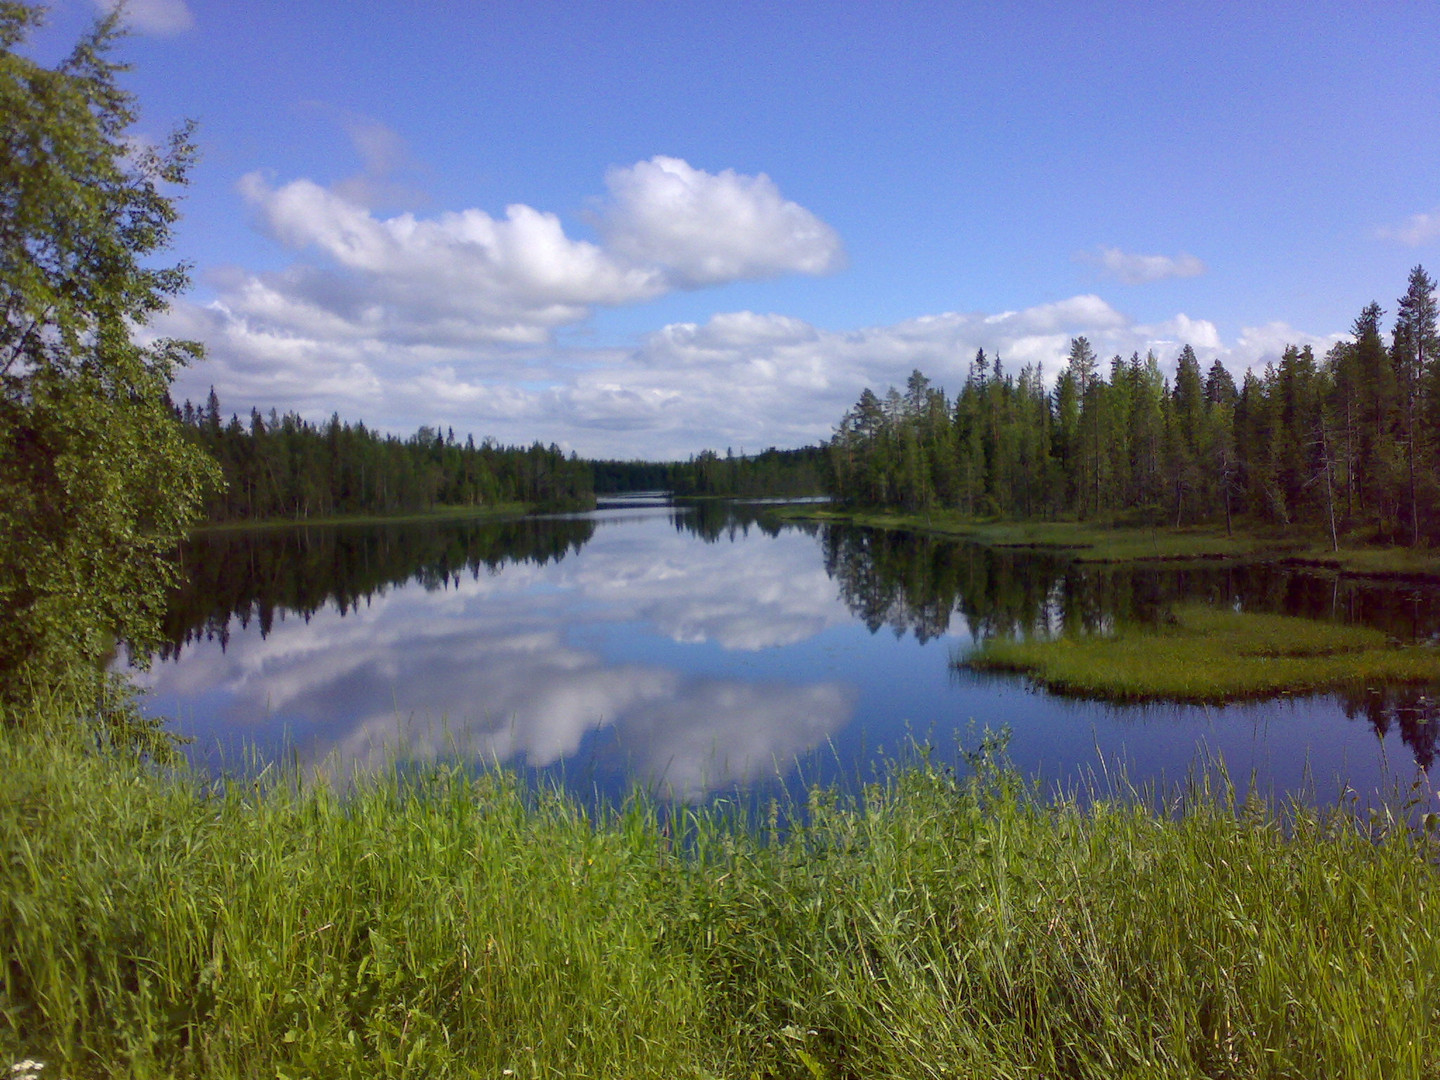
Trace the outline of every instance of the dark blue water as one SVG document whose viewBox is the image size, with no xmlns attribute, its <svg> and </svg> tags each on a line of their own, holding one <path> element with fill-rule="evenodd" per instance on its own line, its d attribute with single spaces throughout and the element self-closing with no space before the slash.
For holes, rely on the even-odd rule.
<svg viewBox="0 0 1440 1080">
<path fill-rule="evenodd" d="M 1020 625 L 1102 624 L 1182 594 L 1321 616 L 1375 620 L 1398 634 L 1432 634 L 1438 599 L 1423 585 L 1371 587 L 1291 570 L 1080 570 L 1050 556 L 999 555 L 930 539 L 852 530 L 764 526 L 751 513 L 632 505 L 575 518 L 491 526 L 436 525 L 216 535 L 186 547 L 195 582 L 170 614 L 174 643 L 138 680 L 149 689 L 149 709 L 173 717 L 196 759 L 211 769 L 240 769 L 285 753 L 307 769 L 342 776 L 402 759 L 454 758 L 508 766 L 611 800 L 638 783 L 691 802 L 738 790 L 760 796 L 817 782 L 851 784 L 871 779 L 918 742 L 949 762 L 987 730 L 1007 730 L 1009 758 L 1047 787 L 1181 781 L 1194 769 L 1223 761 L 1243 793 L 1252 781 L 1268 794 L 1330 803 L 1349 786 L 1364 795 L 1426 779 L 1439 724 L 1419 691 L 1360 690 L 1354 695 L 1215 707 L 1121 707 L 1055 698 L 1018 679 L 969 675 L 951 664 L 981 634 Z"/>
</svg>

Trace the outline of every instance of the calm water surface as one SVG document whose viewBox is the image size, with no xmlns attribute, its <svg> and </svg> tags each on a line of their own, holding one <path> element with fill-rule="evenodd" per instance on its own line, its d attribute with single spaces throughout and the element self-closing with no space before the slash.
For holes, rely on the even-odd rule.
<svg viewBox="0 0 1440 1080">
<path fill-rule="evenodd" d="M 1200 762 L 1222 759 L 1243 790 L 1253 778 L 1265 792 L 1330 802 L 1348 785 L 1364 794 L 1427 776 L 1440 727 L 1433 694 L 1372 687 L 1348 695 L 1213 708 L 1119 707 L 1056 698 L 1015 679 L 968 675 L 950 664 L 981 635 L 1024 627 L 1106 626 L 1117 618 L 1142 617 L 1181 597 L 1372 623 L 1403 639 L 1440 634 L 1440 599 L 1431 585 L 1373 585 L 1284 567 L 1082 568 L 1045 555 L 994 552 L 932 538 L 847 528 L 766 525 L 753 508 L 618 506 L 580 517 L 486 525 L 455 523 L 220 533 L 190 542 L 184 554 L 193 578 L 168 615 L 172 643 L 138 680 L 150 689 L 149 705 L 196 739 L 189 752 L 210 769 L 240 769 L 284 753 L 341 776 L 404 756 L 467 758 L 558 780 L 583 794 L 615 799 L 637 781 L 686 801 L 741 790 L 762 795 L 811 783 L 868 780 L 917 739 L 949 761 L 987 729 L 1009 728 L 1011 760 L 1046 784 L 1067 786 L 1122 768 L 1133 783 L 1179 781 Z"/>
</svg>

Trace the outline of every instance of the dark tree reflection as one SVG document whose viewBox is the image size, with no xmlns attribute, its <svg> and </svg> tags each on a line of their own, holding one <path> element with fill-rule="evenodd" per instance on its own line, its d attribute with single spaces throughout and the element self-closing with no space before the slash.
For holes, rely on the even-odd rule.
<svg viewBox="0 0 1440 1080">
<path fill-rule="evenodd" d="M 202 638 L 228 643 L 232 619 L 243 628 L 256 620 L 263 635 L 268 635 L 276 615 L 294 613 L 306 618 L 332 602 L 343 614 L 388 589 L 414 580 L 433 592 L 459 582 L 465 574 L 475 578 L 515 562 L 549 563 L 580 549 L 594 535 L 595 523 L 585 517 L 476 523 L 430 522 L 359 526 L 316 526 L 208 532 L 186 540 L 179 553 L 185 581 L 173 592 L 165 620 L 166 645 L 160 650 L 162 658 L 172 657 L 185 643 Z"/>
<path fill-rule="evenodd" d="M 1177 603 L 1193 601 L 1372 626 L 1401 642 L 1440 641 L 1440 589 L 1423 582 L 1345 576 L 1295 564 L 1165 563 L 1094 564 L 1077 562 L 1053 551 L 988 548 L 930 536 L 836 525 L 822 530 L 825 566 L 850 610 L 874 633 L 884 626 L 924 642 L 947 632 L 956 618 L 979 640 L 995 635 L 1093 633 L 1127 622 L 1152 622 Z M 1440 731 L 1440 688 L 1396 686 L 1352 689 L 1337 695 L 1348 717 L 1369 722 L 1380 739 L 1394 728 L 1425 771 L 1434 763 Z"/>
<path fill-rule="evenodd" d="M 1366 720 L 1382 741 L 1392 728 L 1397 728 L 1402 741 L 1411 750 L 1418 765 L 1428 773 L 1436 757 L 1437 739 L 1440 735 L 1440 693 L 1434 688 L 1397 686 L 1360 688 L 1342 692 L 1338 696 L 1346 716 L 1353 720 Z"/>
</svg>

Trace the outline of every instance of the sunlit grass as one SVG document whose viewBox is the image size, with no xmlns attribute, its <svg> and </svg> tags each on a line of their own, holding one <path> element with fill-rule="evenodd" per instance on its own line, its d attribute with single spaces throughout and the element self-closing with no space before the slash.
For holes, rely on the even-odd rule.
<svg viewBox="0 0 1440 1080">
<path fill-rule="evenodd" d="M 524 517 L 534 509 L 532 504 L 520 502 L 504 502 L 476 506 L 456 505 L 439 506 L 419 511 L 401 511 L 391 514 L 364 513 L 320 515 L 299 518 L 290 516 L 199 524 L 191 531 L 199 533 L 292 528 L 296 526 L 367 525 L 388 525 L 443 521 L 495 521 Z"/>
<path fill-rule="evenodd" d="M 0 1049 L 61 1076 L 330 1077 L 1220 1077 L 1425 1077 L 1439 1070 L 1440 963 L 1433 842 L 1389 818 L 1235 805 L 1224 789 L 1193 785 L 1160 811 L 1132 796 L 1047 804 L 1003 769 L 961 779 L 920 759 L 854 799 L 818 791 L 787 833 L 722 806 L 670 812 L 639 795 L 618 811 L 591 813 L 559 794 L 529 792 L 512 777 L 442 767 L 382 775 L 343 796 L 275 774 L 213 788 L 188 772 L 158 773 L 132 758 L 81 752 L 73 738 L 12 730 L 0 732 L 0 940 L 6 941 Z"/>
<path fill-rule="evenodd" d="M 1346 544 L 1337 553 L 1326 547 L 1312 546 L 1303 553 L 1304 561 L 1337 568 L 1351 573 L 1384 577 L 1393 576 L 1440 577 L 1440 553 L 1433 548 L 1410 548 L 1383 546 L 1363 546 Z"/>
<path fill-rule="evenodd" d="M 1254 527 L 1240 522 L 1231 534 L 1220 524 L 1178 526 L 1096 521 L 994 520 L 976 519 L 952 510 L 917 512 L 847 508 L 840 505 L 777 507 L 776 514 L 786 519 L 832 521 L 950 536 L 998 548 L 1032 548 L 1059 551 L 1080 562 L 1182 561 L 1186 560 L 1282 558 L 1363 575 L 1440 577 L 1440 554 L 1433 549 L 1371 544 L 1356 536 L 1343 537 L 1338 553 L 1314 530 L 1298 533 L 1273 526 Z"/>
<path fill-rule="evenodd" d="M 1164 700 L 1194 703 L 1217 703 L 1237 699 L 1320 692 L 1365 684 L 1440 683 L 1440 652 L 1432 647 L 1393 645 L 1379 630 L 1279 615 L 1240 612 L 1187 604 L 1174 610 L 1173 620 L 1159 625 L 1127 625 L 1109 634 L 990 639 L 959 661 L 972 669 L 1020 672 L 1056 693 L 1118 701 Z"/>
</svg>

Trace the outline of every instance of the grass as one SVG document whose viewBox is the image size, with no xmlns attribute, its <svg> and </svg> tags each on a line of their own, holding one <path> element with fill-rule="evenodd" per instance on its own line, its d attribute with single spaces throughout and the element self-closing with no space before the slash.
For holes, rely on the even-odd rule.
<svg viewBox="0 0 1440 1080">
<path fill-rule="evenodd" d="M 1440 578 L 1440 551 L 1429 547 L 1416 548 L 1370 545 L 1342 547 L 1337 553 L 1326 546 L 1313 546 L 1293 556 L 1298 561 L 1336 569 L 1355 575 L 1381 577 Z"/>
<path fill-rule="evenodd" d="M 1426 646 L 1396 647 L 1379 630 L 1288 616 L 1239 612 L 1191 604 L 1175 608 L 1172 621 L 1158 626 L 1128 625 L 1104 635 L 1068 635 L 1049 638 L 995 638 L 982 643 L 959 663 L 972 669 L 1023 673 L 1053 692 L 1119 702 L 1162 700 L 1201 704 L 1292 694 L 1316 693 L 1370 683 L 1440 683 L 1440 650 Z"/>
<path fill-rule="evenodd" d="M 1043 549 L 1068 552 L 1079 561 L 1103 562 L 1208 558 L 1240 558 L 1278 550 L 1293 551 L 1302 545 L 1262 534 L 1240 532 L 1229 537 L 1221 526 L 1148 527 L 1072 521 L 1011 521 L 974 519 L 951 509 L 922 512 L 851 510 L 832 506 L 779 508 L 780 516 L 795 519 L 842 521 L 865 526 L 900 529 L 952 536 L 995 547 Z"/>
<path fill-rule="evenodd" d="M 775 513 L 785 519 L 832 521 L 950 536 L 993 547 L 1045 549 L 1067 553 L 1078 562 L 1110 563 L 1114 562 L 1281 558 L 1367 576 L 1440 578 L 1440 551 L 1368 543 L 1356 537 L 1345 537 L 1338 553 L 1310 533 L 1298 534 L 1271 526 L 1260 528 L 1238 526 L 1230 536 L 1221 525 L 1159 526 L 1091 521 L 1014 521 L 974 519 L 951 509 L 912 513 L 895 510 L 854 510 L 829 505 L 781 507 Z"/>
<path fill-rule="evenodd" d="M 491 504 L 480 506 L 441 506 L 422 511 L 402 512 L 391 514 L 341 514 L 321 516 L 250 519 L 203 524 L 195 527 L 191 532 L 212 532 L 280 528 L 292 528 L 296 526 L 371 525 L 457 520 L 474 521 L 500 520 L 523 517 L 533 509 L 531 504 L 515 502 Z"/>
<path fill-rule="evenodd" d="M 918 760 L 853 799 L 816 791 L 797 828 L 783 834 L 724 805 L 668 811 L 638 795 L 617 811 L 588 813 L 560 794 L 528 791 L 512 777 L 443 767 L 381 775 L 343 795 L 278 774 L 213 786 L 187 771 L 160 772 L 124 754 L 85 752 L 76 739 L 39 724 L 0 730 L 0 938 L 8 943 L 0 1010 L 0 1052 L 48 1062 L 45 1075 L 225 1077 L 612 1077 L 645 1078 L 1433 1076 L 1440 1067 L 1440 956 L 1434 838 L 1380 817 L 1234 804 L 1224 787 L 1193 786 L 1159 812 L 1135 797 L 1047 803 L 993 764 L 964 779 Z"/>
</svg>

